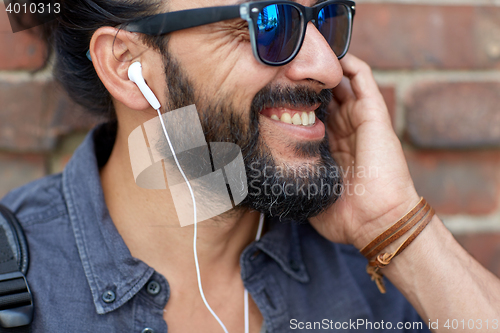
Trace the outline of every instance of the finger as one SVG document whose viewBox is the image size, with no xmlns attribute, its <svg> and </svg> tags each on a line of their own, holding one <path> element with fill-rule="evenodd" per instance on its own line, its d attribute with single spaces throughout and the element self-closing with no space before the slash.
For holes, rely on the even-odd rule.
<svg viewBox="0 0 500 333">
<path fill-rule="evenodd" d="M 355 99 L 355 96 L 351 86 L 351 84 L 348 78 L 347 77 L 343 77 L 341 83 L 336 87 L 332 89 L 333 94 L 334 98 L 338 103 L 342 104 L 351 99 Z"/>
<path fill-rule="evenodd" d="M 379 91 L 378 86 L 374 78 L 370 66 L 353 55 L 348 54 L 340 61 L 344 72 L 344 76 L 348 77 L 350 80 L 351 87 L 354 94 L 358 99 L 371 98 L 381 98 L 381 95 Z"/>
</svg>

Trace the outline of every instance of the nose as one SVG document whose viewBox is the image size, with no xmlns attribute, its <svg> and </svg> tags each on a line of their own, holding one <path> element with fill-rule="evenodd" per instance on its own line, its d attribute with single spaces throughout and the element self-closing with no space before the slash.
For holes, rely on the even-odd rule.
<svg viewBox="0 0 500 333">
<path fill-rule="evenodd" d="M 299 52 L 293 61 L 286 65 L 285 75 L 288 79 L 297 83 L 312 83 L 318 86 L 317 89 L 331 89 L 337 86 L 340 82 L 343 76 L 343 72 L 339 60 L 323 36 L 313 24 L 309 21 L 306 31 L 303 44 Z"/>
</svg>

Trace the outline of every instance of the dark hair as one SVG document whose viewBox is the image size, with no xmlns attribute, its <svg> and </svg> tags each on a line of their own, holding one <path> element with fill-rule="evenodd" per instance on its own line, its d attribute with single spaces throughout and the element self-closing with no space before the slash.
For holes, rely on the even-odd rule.
<svg viewBox="0 0 500 333">
<path fill-rule="evenodd" d="M 55 55 L 54 75 L 73 100 L 87 109 L 94 114 L 109 119 L 116 117 L 112 102 L 111 96 L 99 78 L 86 54 L 93 34 L 99 28 L 105 26 L 116 27 L 127 23 L 139 17 L 151 15 L 158 12 L 162 3 L 158 0 L 53 0 L 61 4 L 61 12 L 57 19 L 43 26 L 43 32 L 46 39 Z M 145 44 L 164 52 L 166 45 L 166 40 L 163 36 L 153 37 L 143 35 L 142 40 Z"/>
</svg>

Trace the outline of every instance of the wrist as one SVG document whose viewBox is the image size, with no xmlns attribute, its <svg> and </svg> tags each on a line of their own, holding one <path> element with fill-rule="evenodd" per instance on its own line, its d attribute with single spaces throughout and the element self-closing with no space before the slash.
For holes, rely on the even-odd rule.
<svg viewBox="0 0 500 333">
<path fill-rule="evenodd" d="M 409 250 L 402 253 L 388 266 L 384 270 L 384 272 L 390 272 L 392 267 L 402 267 L 415 266 L 415 263 L 424 263 L 428 261 L 427 256 L 431 253 L 436 253 L 437 249 L 441 247 L 446 249 L 448 244 L 451 242 L 456 242 L 453 236 L 441 221 L 437 215 L 434 215 L 428 226 L 421 233 L 408 247 Z"/>
<path fill-rule="evenodd" d="M 421 199 L 414 190 L 407 195 L 405 199 L 382 215 L 369 221 L 365 222 L 359 230 L 355 238 L 352 242 L 356 248 L 361 249 L 364 247 L 394 224 L 398 220 L 405 215 L 418 204 Z"/>
</svg>

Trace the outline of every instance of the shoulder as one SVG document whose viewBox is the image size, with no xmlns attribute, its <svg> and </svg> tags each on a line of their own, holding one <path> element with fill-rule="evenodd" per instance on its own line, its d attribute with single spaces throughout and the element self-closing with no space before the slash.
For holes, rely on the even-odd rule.
<svg viewBox="0 0 500 333">
<path fill-rule="evenodd" d="M 20 221 L 21 225 L 26 228 L 33 224 L 44 223 L 67 213 L 62 187 L 62 174 L 56 175 L 48 176 L 35 181 L 9 192 L 0 202 L 12 211 Z"/>
<path fill-rule="evenodd" d="M 5 206 L 15 214 L 24 231 L 28 242 L 30 255 L 30 273 L 34 272 L 33 267 L 36 267 L 35 259 L 44 262 L 51 261 L 55 250 L 61 254 L 69 251 L 73 252 L 76 247 L 66 201 L 63 194 L 62 177 L 61 173 L 40 179 L 12 191 L 0 201 Z"/>
<path fill-rule="evenodd" d="M 68 273 L 64 261 L 71 259 L 72 264 L 79 262 L 79 258 L 72 227 L 62 189 L 62 176 L 58 174 L 40 179 L 10 192 L 1 202 L 15 214 L 23 229 L 27 239 L 30 257 L 30 263 L 27 277 L 36 277 L 36 281 L 43 280 L 47 276 L 52 276 L 56 272 Z"/>
<path fill-rule="evenodd" d="M 78 322 L 83 323 L 77 314 L 83 312 L 89 314 L 86 318 L 95 313 L 90 290 L 84 272 L 78 251 L 63 191 L 62 180 L 62 175 L 58 174 L 40 179 L 12 191 L 0 202 L 14 212 L 24 230 L 28 243 L 30 260 L 27 279 L 33 294 L 35 306 L 35 314 L 32 326 L 34 331 L 47 332 L 59 331 L 61 327 L 72 325 Z"/>
</svg>

